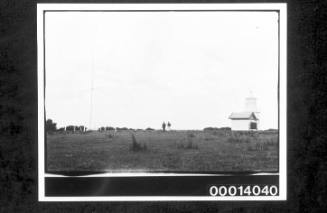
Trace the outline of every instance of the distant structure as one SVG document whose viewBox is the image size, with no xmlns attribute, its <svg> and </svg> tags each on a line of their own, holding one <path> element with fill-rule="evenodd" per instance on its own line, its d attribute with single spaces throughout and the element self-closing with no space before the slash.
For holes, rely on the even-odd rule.
<svg viewBox="0 0 327 213">
<path fill-rule="evenodd" d="M 246 98 L 245 103 L 245 108 L 243 112 L 233 112 L 229 117 L 230 120 L 231 118 L 231 126 L 232 130 L 244 131 L 248 131 L 249 130 L 254 131 L 259 129 L 259 113 L 256 102 L 256 98 L 251 94 L 250 96 Z"/>
</svg>

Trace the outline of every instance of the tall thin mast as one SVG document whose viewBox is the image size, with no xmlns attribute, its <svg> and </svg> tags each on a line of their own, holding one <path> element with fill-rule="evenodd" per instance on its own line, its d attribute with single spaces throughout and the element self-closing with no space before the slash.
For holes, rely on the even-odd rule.
<svg viewBox="0 0 327 213">
<path fill-rule="evenodd" d="M 89 129 L 92 129 L 92 124 L 93 108 L 93 99 L 94 83 L 94 53 L 95 55 L 94 46 L 93 48 L 92 54 L 91 69 L 91 77 L 90 94 L 90 104 L 89 121 Z"/>
</svg>

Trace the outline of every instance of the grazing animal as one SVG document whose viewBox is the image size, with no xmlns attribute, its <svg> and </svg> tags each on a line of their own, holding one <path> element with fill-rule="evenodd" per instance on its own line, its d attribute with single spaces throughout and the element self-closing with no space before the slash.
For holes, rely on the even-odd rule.
<svg viewBox="0 0 327 213">
<path fill-rule="evenodd" d="M 171 124 L 168 120 L 167 126 L 167 130 L 171 130 Z"/>
</svg>

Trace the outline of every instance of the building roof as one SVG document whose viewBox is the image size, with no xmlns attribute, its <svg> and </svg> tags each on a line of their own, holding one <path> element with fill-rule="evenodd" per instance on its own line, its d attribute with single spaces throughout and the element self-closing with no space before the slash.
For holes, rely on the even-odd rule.
<svg viewBox="0 0 327 213">
<path fill-rule="evenodd" d="M 258 119 L 255 114 L 254 112 L 236 112 L 238 113 L 233 112 L 229 117 L 229 119 L 236 120 L 258 120 Z"/>
</svg>

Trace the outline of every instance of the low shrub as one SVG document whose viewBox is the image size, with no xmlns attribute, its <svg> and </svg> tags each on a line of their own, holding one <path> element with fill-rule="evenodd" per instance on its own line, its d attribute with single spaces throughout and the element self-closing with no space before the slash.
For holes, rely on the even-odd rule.
<svg viewBox="0 0 327 213">
<path fill-rule="evenodd" d="M 227 132 L 219 130 L 215 131 L 212 131 L 211 133 L 212 135 L 222 137 L 230 135 L 227 133 Z"/>
<path fill-rule="evenodd" d="M 131 151 L 136 151 L 134 152 L 139 151 L 143 151 L 147 150 L 147 145 L 145 144 L 138 143 L 134 134 L 132 134 L 132 144 L 130 148 Z"/>
<path fill-rule="evenodd" d="M 115 130 L 115 128 L 113 127 L 108 126 L 110 127 L 105 127 L 106 132 L 107 131 L 110 131 Z"/>
<path fill-rule="evenodd" d="M 267 144 L 262 143 L 258 142 L 257 142 L 255 143 L 254 143 L 247 147 L 247 150 L 250 151 L 267 151 L 269 149 L 267 145 Z"/>
<path fill-rule="evenodd" d="M 214 140 L 216 138 L 208 137 L 204 137 L 204 140 L 207 141 Z"/>
<path fill-rule="evenodd" d="M 228 136 L 232 134 L 231 128 L 229 127 L 223 127 L 219 128 L 215 127 L 206 127 L 208 128 L 204 128 L 204 132 L 207 132 L 215 136 L 224 137 Z"/>
<path fill-rule="evenodd" d="M 177 148 L 182 149 L 199 149 L 199 146 L 198 145 L 194 143 L 193 138 L 196 136 L 192 133 L 189 134 L 188 133 L 186 139 L 182 140 L 181 142 L 177 144 Z"/>
<path fill-rule="evenodd" d="M 116 127 L 117 132 L 118 131 L 129 130 L 127 127 Z"/>
<path fill-rule="evenodd" d="M 275 138 L 268 138 L 264 140 L 264 143 L 268 145 L 269 146 L 273 146 L 278 145 L 278 138 L 277 137 Z"/>
<path fill-rule="evenodd" d="M 278 129 L 265 129 L 267 130 L 263 130 L 266 132 L 278 132 Z"/>
<path fill-rule="evenodd" d="M 220 130 L 227 131 L 231 131 L 231 128 L 229 127 L 222 127 L 218 129 Z"/>
<path fill-rule="evenodd" d="M 106 138 L 112 139 L 116 136 L 115 135 L 111 133 L 110 133 L 106 135 L 108 137 Z"/>
<path fill-rule="evenodd" d="M 218 130 L 223 131 L 231 131 L 231 128 L 229 127 L 219 127 L 221 128 L 213 127 L 207 127 L 202 130 L 207 131 L 220 131 Z"/>
<path fill-rule="evenodd" d="M 227 142 L 232 143 L 248 143 L 254 140 L 252 139 L 254 138 L 251 138 L 248 136 L 243 135 L 239 134 L 234 134 L 230 135 L 227 139 Z"/>
<path fill-rule="evenodd" d="M 252 144 L 250 144 L 250 146 L 248 148 L 249 151 L 266 151 L 272 148 L 275 149 L 278 147 L 278 139 L 277 137 L 269 138 L 264 137 L 262 138 L 257 138 L 257 140 Z"/>
<path fill-rule="evenodd" d="M 188 138 L 195 138 L 195 134 L 193 133 L 189 133 L 187 134 Z"/>
<path fill-rule="evenodd" d="M 219 130 L 219 128 L 215 127 L 207 127 L 202 130 L 207 131 L 212 131 Z"/>
</svg>

